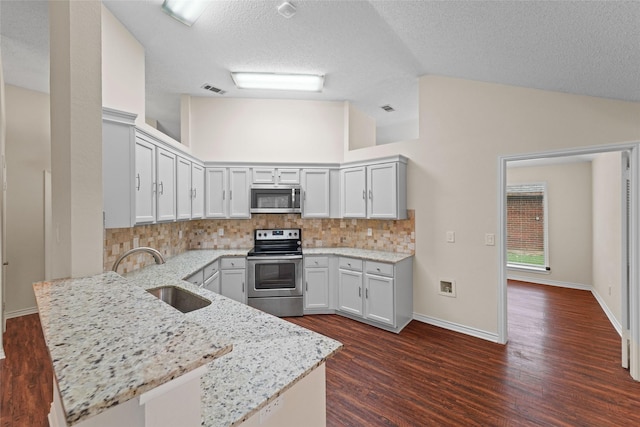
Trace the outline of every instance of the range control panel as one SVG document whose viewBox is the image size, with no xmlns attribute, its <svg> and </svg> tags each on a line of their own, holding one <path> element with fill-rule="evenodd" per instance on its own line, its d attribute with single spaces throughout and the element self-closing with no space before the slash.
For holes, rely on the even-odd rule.
<svg viewBox="0 0 640 427">
<path fill-rule="evenodd" d="M 254 235 L 256 240 L 299 240 L 301 235 L 301 229 L 256 229 Z"/>
</svg>

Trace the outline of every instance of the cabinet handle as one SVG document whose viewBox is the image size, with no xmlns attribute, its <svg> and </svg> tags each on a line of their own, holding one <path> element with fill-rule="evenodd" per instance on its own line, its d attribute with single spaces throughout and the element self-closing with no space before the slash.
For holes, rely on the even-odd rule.
<svg viewBox="0 0 640 427">
<path fill-rule="evenodd" d="M 366 190 L 363 190 L 363 199 L 366 199 Z"/>
<path fill-rule="evenodd" d="M 230 201 L 232 198 L 232 190 L 229 191 L 230 195 Z"/>
<path fill-rule="evenodd" d="M 308 292 L 308 282 L 305 282 L 306 285 L 305 290 L 306 291 Z"/>
<path fill-rule="evenodd" d="M 161 181 L 159 185 L 160 185 L 160 193 L 158 194 L 163 195 L 163 182 Z"/>
<path fill-rule="evenodd" d="M 372 199 L 372 190 L 369 190 L 369 199 Z"/>
<path fill-rule="evenodd" d="M 380 272 L 380 268 L 376 268 L 377 271 Z"/>
<path fill-rule="evenodd" d="M 226 190 L 223 190 L 222 199 L 225 200 L 225 196 Z"/>
<path fill-rule="evenodd" d="M 193 191 L 193 197 L 191 198 L 196 199 L 197 192 L 197 188 L 194 188 Z"/>
<path fill-rule="evenodd" d="M 242 293 L 246 292 L 245 291 L 245 283 L 243 280 L 242 285 Z"/>
<path fill-rule="evenodd" d="M 363 296 L 361 294 L 361 287 L 359 287 L 359 297 Z"/>
<path fill-rule="evenodd" d="M 136 190 L 139 191 L 140 189 L 141 182 L 140 178 L 140 174 L 137 174 L 136 178 L 137 180 Z"/>
<path fill-rule="evenodd" d="M 365 291 L 365 298 L 368 299 L 368 287 Z"/>
</svg>

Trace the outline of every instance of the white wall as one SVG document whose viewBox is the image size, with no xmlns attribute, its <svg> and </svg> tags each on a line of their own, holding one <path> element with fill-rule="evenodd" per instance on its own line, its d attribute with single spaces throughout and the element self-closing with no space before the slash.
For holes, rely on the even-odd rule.
<svg viewBox="0 0 640 427">
<path fill-rule="evenodd" d="M 5 156 L 6 120 L 5 97 L 5 88 L 2 64 L 2 55 L 0 51 L 0 159 L 4 160 Z M 4 185 L 4 168 L 0 164 L 0 269 L 5 259 L 4 248 L 3 242 L 5 238 L 5 197 L 6 191 L 3 191 Z M 3 336 L 5 329 L 5 316 L 4 312 L 5 290 L 4 276 L 0 271 L 0 360 L 5 358 L 3 343 Z M 0 44 L 1 46 L 1 37 Z"/>
<path fill-rule="evenodd" d="M 36 305 L 32 287 L 32 283 L 45 279 L 44 270 L 44 185 L 43 171 L 51 168 L 49 104 L 49 95 L 13 86 L 6 85 L 7 123 L 6 153 L 7 159 L 7 251 L 5 260 L 9 263 L 6 269 L 7 278 L 6 289 L 6 308 L 8 316 L 34 311 Z"/>
<path fill-rule="evenodd" d="M 640 140 L 640 104 L 436 76 L 425 76 L 420 79 L 420 138 L 416 141 L 407 141 L 351 151 L 346 156 L 346 161 L 401 153 L 410 159 L 408 167 L 408 207 L 416 211 L 416 255 L 414 265 L 414 312 L 426 320 L 439 320 L 452 325 L 461 325 L 469 332 L 488 333 L 488 338 L 498 336 L 498 261 L 497 246 L 484 246 L 484 233 L 498 233 L 498 157 L 502 156 L 636 140 Z M 438 282 L 440 278 L 456 279 L 457 298 L 438 296 Z M 456 231 L 456 243 L 446 243 L 445 236 L 448 230 Z"/>
<path fill-rule="evenodd" d="M 621 236 L 622 197 L 621 190 L 621 152 L 599 154 L 594 160 L 592 165 L 593 175 L 593 266 L 592 270 L 594 291 L 620 325 L 621 319 L 621 293 L 622 285 L 621 266 L 622 262 L 621 247 L 622 243 Z"/>
<path fill-rule="evenodd" d="M 285 100 L 225 99 L 202 97 L 182 97 L 183 102 L 188 102 L 189 106 L 182 106 L 190 111 L 190 121 L 181 125 L 189 127 L 188 131 L 183 130 L 182 135 L 189 134 L 189 142 L 193 155 L 205 161 L 284 162 L 341 162 L 345 143 L 344 102 L 336 102 Z"/>
<path fill-rule="evenodd" d="M 591 162 L 581 162 L 532 167 L 517 167 L 509 168 L 507 174 L 507 184 L 547 182 L 548 234 L 549 265 L 552 270 L 548 273 L 538 273 L 509 270 L 508 277 L 526 278 L 533 282 L 553 283 L 590 288 L 593 282 L 591 269 L 592 257 L 592 187 Z"/>
</svg>

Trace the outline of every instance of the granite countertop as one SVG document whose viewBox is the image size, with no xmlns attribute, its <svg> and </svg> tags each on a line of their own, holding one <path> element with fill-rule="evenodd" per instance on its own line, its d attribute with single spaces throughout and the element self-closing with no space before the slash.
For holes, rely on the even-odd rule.
<svg viewBox="0 0 640 427">
<path fill-rule="evenodd" d="M 202 405 L 203 417 L 202 425 L 206 427 L 224 427 L 236 425 L 250 417 L 300 380 L 338 351 L 343 346 L 339 342 L 220 295 L 181 280 L 218 258 L 225 256 L 246 256 L 247 250 L 192 250 L 169 259 L 162 265 L 154 265 L 126 274 L 127 279 L 145 288 L 151 288 L 167 284 L 179 286 L 210 299 L 211 305 L 184 315 L 188 319 L 215 330 L 223 340 L 227 340 L 233 344 L 233 351 L 209 364 L 207 372 L 201 380 L 203 395 Z"/>
<path fill-rule="evenodd" d="M 67 422 L 72 425 L 104 411 L 210 362 L 232 350 L 231 342 L 228 338 L 190 319 L 116 273 L 109 272 L 90 277 L 58 280 L 33 284 L 45 339 L 51 358 Z"/>
<path fill-rule="evenodd" d="M 352 257 L 373 261 L 392 263 L 396 263 L 413 256 L 413 254 L 409 254 L 390 252 L 370 250 L 354 248 L 334 247 L 322 247 L 320 248 L 303 248 L 304 255 L 332 255 Z"/>
<path fill-rule="evenodd" d="M 207 372 L 201 379 L 202 395 L 202 425 L 206 427 L 233 426 L 247 419 L 299 381 L 338 351 L 343 345 L 339 342 L 182 280 L 216 259 L 225 256 L 246 256 L 247 249 L 231 250 L 193 250 L 168 259 L 165 264 L 149 266 L 123 276 L 109 272 L 86 278 L 42 282 L 34 285 L 44 334 L 51 356 L 68 424 L 72 425 L 143 393 L 193 369 L 208 363 Z M 208 306 L 184 315 L 143 290 L 162 285 L 175 285 L 205 297 L 213 302 Z"/>
</svg>

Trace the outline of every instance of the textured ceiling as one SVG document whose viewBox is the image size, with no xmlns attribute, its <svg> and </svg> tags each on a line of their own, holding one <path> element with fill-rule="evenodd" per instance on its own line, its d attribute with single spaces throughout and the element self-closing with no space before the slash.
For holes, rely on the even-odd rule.
<svg viewBox="0 0 640 427">
<path fill-rule="evenodd" d="M 106 0 L 105 5 L 146 48 L 147 115 L 156 119 L 174 135 L 179 135 L 179 94 L 219 97 L 200 88 L 204 82 L 228 91 L 223 97 L 274 98 L 327 100 L 348 100 L 380 122 L 391 123 L 417 118 L 417 78 L 424 73 L 640 102 L 640 2 L 596 1 L 514 1 L 292 1 L 298 13 L 288 20 L 277 13 L 277 7 L 283 1 L 214 1 L 192 27 L 184 26 L 161 11 L 162 0 L 132 1 Z M 0 1 L 3 64 L 7 83 L 46 91 L 48 83 L 47 2 Z M 229 70 L 314 73 L 326 74 L 323 93 L 303 94 L 288 92 L 237 90 L 229 75 Z M 391 104 L 397 112 L 385 113 L 378 107 Z"/>
</svg>

